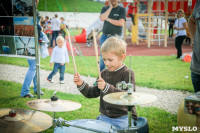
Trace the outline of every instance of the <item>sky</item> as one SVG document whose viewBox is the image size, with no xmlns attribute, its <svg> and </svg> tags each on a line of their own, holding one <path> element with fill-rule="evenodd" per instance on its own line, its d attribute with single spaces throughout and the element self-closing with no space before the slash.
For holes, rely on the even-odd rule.
<svg viewBox="0 0 200 133">
<path fill-rule="evenodd" d="M 33 25 L 34 24 L 33 17 L 14 17 L 14 25 Z"/>
</svg>

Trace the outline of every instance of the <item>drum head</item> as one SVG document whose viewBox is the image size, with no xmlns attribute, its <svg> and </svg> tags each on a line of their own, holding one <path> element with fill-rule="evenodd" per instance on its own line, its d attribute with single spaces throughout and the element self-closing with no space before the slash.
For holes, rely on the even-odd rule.
<svg viewBox="0 0 200 133">
<path fill-rule="evenodd" d="M 69 121 L 70 125 L 74 125 L 79 126 L 90 129 L 94 129 L 97 130 L 101 132 L 105 132 L 116 131 L 116 127 L 112 125 L 111 124 L 100 120 L 88 119 L 78 119 L 80 120 L 75 120 Z M 67 132 L 72 133 L 94 133 L 94 131 L 92 131 L 88 130 L 75 127 L 70 126 L 68 127 L 57 127 L 54 129 L 54 133 L 69 133 Z"/>
</svg>

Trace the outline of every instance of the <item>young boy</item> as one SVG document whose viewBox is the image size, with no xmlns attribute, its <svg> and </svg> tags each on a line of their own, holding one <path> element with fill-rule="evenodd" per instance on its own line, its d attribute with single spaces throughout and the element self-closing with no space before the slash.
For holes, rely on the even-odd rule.
<svg viewBox="0 0 200 133">
<path fill-rule="evenodd" d="M 50 66 L 52 66 L 54 61 L 54 66 L 53 70 L 50 74 L 47 79 L 47 80 L 52 83 L 55 81 L 51 78 L 57 73 L 58 69 L 60 69 L 60 83 L 63 84 L 64 84 L 64 77 L 65 67 L 65 63 L 67 63 L 69 67 L 69 59 L 68 52 L 65 46 L 64 47 L 65 42 L 63 37 L 62 36 L 58 36 L 56 39 L 56 41 L 58 45 L 59 46 L 55 46 L 53 50 L 50 62 Z"/>
<path fill-rule="evenodd" d="M 107 68 L 108 69 L 104 69 L 101 73 L 101 77 L 103 78 L 97 80 L 97 86 L 93 86 L 93 87 L 89 86 L 86 82 L 82 80 L 79 74 L 74 74 L 74 81 L 77 85 L 78 88 L 83 95 L 88 98 L 95 98 L 100 96 L 100 107 L 99 111 L 102 113 L 96 118 L 99 120 L 105 121 L 110 123 L 117 127 L 118 129 L 127 128 L 128 126 L 128 121 L 127 108 L 124 106 L 120 106 L 107 103 L 103 100 L 103 97 L 109 93 L 120 92 L 126 91 L 127 90 L 122 90 L 116 87 L 117 83 L 124 81 L 127 83 L 129 82 L 129 68 L 126 67 L 123 63 L 124 60 L 126 56 L 126 43 L 122 40 L 115 37 L 109 37 L 103 44 L 101 48 L 101 53 L 105 64 Z M 131 73 L 131 84 L 135 84 L 134 72 L 132 70 Z M 137 118 L 135 107 L 133 107 L 132 118 L 136 120 Z"/>
</svg>

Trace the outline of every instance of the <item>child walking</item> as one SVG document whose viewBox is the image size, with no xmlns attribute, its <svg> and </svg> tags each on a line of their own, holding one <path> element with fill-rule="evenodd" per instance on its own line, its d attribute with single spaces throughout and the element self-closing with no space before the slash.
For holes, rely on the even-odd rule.
<svg viewBox="0 0 200 133">
<path fill-rule="evenodd" d="M 63 84 L 64 84 L 64 76 L 65 68 L 65 64 L 66 62 L 69 66 L 69 59 L 68 52 L 65 46 L 64 47 L 65 42 L 64 38 L 62 36 L 58 36 L 56 39 L 56 41 L 58 45 L 59 46 L 55 46 L 53 50 L 50 62 L 50 66 L 52 66 L 54 62 L 54 67 L 52 72 L 50 74 L 47 79 L 47 80 L 52 83 L 55 81 L 51 78 L 58 72 L 56 71 L 60 70 L 60 83 Z"/>
<path fill-rule="evenodd" d="M 74 76 L 74 81 L 77 86 L 79 90 L 85 97 L 90 98 L 96 98 L 100 96 L 100 106 L 99 110 L 101 114 L 96 118 L 99 120 L 105 121 L 112 124 L 118 128 L 119 129 L 127 128 L 128 126 L 128 121 L 127 108 L 124 106 L 115 105 L 106 103 L 103 99 L 104 96 L 110 93 L 127 91 L 116 87 L 118 82 L 125 81 L 127 84 L 129 81 L 129 68 L 127 68 L 123 62 L 126 56 L 126 43 L 122 40 L 115 37 L 109 37 L 103 44 L 101 48 L 101 52 L 103 59 L 104 62 L 107 68 L 108 69 L 104 69 L 101 73 L 101 78 L 97 80 L 97 85 L 93 86 L 89 86 L 86 82 L 82 80 L 79 74 L 80 73 L 75 73 Z M 134 73 L 135 72 L 131 71 L 131 83 L 135 85 L 135 78 Z M 135 107 L 133 107 L 132 118 L 136 120 L 137 120 L 137 116 Z"/>
</svg>

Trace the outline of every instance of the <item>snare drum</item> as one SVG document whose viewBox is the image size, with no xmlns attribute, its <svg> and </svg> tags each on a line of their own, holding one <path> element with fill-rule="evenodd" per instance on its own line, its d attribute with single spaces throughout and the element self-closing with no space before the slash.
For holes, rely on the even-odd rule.
<svg viewBox="0 0 200 133">
<path fill-rule="evenodd" d="M 88 119 L 78 119 L 80 120 L 75 120 L 69 121 L 69 124 L 72 125 L 79 126 L 90 129 L 94 129 L 99 131 L 101 132 L 105 132 L 109 133 L 110 132 L 116 133 L 117 129 L 116 131 L 117 128 L 111 124 L 100 120 Z M 96 132 L 88 130 L 75 127 L 71 126 L 68 127 L 64 126 L 62 127 L 57 127 L 54 129 L 54 133 L 96 133 Z"/>
</svg>

